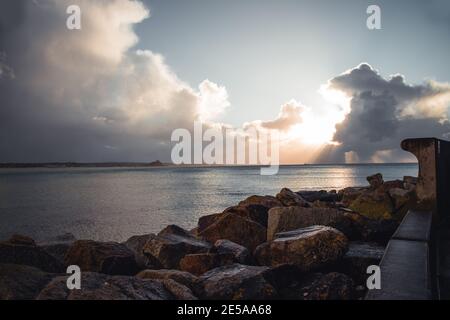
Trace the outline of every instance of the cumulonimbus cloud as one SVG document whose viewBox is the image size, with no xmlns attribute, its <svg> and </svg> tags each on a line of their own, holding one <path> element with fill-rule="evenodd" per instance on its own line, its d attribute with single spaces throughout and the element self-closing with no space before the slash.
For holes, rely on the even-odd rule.
<svg viewBox="0 0 450 320">
<path fill-rule="evenodd" d="M 350 110 L 343 122 L 337 124 L 334 140 L 339 146 L 331 146 L 322 156 L 321 161 L 339 162 L 350 158 L 365 162 L 384 162 L 413 159 L 399 149 L 400 140 L 409 137 L 435 136 L 442 139 L 450 129 L 450 124 L 448 120 L 448 111 L 450 104 L 450 84 L 428 81 L 420 85 L 411 85 L 406 83 L 404 77 L 400 75 L 395 75 L 386 80 L 376 70 L 366 63 L 362 64 L 328 81 L 328 89 L 341 91 L 350 98 Z"/>
</svg>

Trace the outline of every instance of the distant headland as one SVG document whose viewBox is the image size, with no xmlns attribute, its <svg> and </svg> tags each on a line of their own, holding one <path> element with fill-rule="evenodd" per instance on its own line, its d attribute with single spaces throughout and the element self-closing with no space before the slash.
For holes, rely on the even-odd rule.
<svg viewBox="0 0 450 320">
<path fill-rule="evenodd" d="M 0 163 L 0 168 L 86 168 L 109 167 L 107 168 L 116 167 L 156 167 L 165 166 L 169 165 L 162 162 L 158 160 L 151 162 L 113 162 L 91 163 L 67 162 L 39 163 Z"/>
</svg>

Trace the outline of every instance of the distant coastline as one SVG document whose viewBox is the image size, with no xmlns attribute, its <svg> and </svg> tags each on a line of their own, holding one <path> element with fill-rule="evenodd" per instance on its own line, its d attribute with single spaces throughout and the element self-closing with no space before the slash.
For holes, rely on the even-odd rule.
<svg viewBox="0 0 450 320">
<path fill-rule="evenodd" d="M 260 168 L 262 165 L 225 165 L 217 164 L 219 165 L 201 164 L 190 164 L 177 165 L 170 163 L 164 163 L 158 160 L 151 162 L 94 162 L 90 163 L 78 162 L 59 162 L 37 163 L 0 163 L 0 169 L 41 168 L 55 169 L 62 168 L 134 168 L 157 167 L 172 167 L 189 168 L 202 167 L 200 168 L 211 167 L 221 168 L 224 167 L 245 167 L 249 168 L 251 167 Z M 333 166 L 338 165 L 342 166 L 383 165 L 413 165 L 418 163 L 416 162 L 400 162 L 398 163 L 314 163 L 292 164 L 280 164 L 280 167 L 312 166 Z"/>
<path fill-rule="evenodd" d="M 160 162 L 158 159 L 157 161 L 147 163 L 145 162 L 113 162 L 91 163 L 67 162 L 41 163 L 0 163 L 0 168 L 98 168 L 104 168 L 127 167 L 159 167 L 171 165 Z"/>
</svg>

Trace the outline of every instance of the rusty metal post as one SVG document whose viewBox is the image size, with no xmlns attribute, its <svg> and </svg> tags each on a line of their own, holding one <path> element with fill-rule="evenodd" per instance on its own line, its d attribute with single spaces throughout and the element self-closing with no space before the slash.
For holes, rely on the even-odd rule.
<svg viewBox="0 0 450 320">
<path fill-rule="evenodd" d="M 403 141 L 401 145 L 404 150 L 413 153 L 418 160 L 419 166 L 419 173 L 416 193 L 415 210 L 429 211 L 433 213 L 432 234 L 430 261 L 435 272 L 437 289 L 439 298 L 450 299 L 450 225 L 449 221 L 450 213 L 450 142 L 434 138 L 421 138 L 417 139 L 407 139 Z"/>
</svg>

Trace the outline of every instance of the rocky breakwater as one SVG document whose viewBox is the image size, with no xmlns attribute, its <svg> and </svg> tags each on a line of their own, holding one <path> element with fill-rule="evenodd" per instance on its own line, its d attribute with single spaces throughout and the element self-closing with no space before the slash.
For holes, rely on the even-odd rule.
<svg viewBox="0 0 450 320">
<path fill-rule="evenodd" d="M 47 243 L 38 243 L 27 237 L 17 235 L 6 241 L 0 243 L 0 299 L 213 299 L 284 299 L 317 300 L 358 299 L 364 296 L 367 266 L 379 263 L 387 243 L 415 196 L 416 178 L 405 177 L 403 181 L 384 181 L 380 174 L 368 177 L 368 186 L 334 191 L 294 191 L 284 188 L 274 196 L 252 196 L 221 212 L 201 217 L 196 228 L 189 231 L 174 225 L 168 226 L 158 233 L 134 236 L 123 243 L 76 240 L 72 235 L 65 235 Z M 78 265 L 82 272 L 81 290 L 68 290 L 66 283 L 68 276 L 65 272 L 68 265 Z"/>
</svg>

